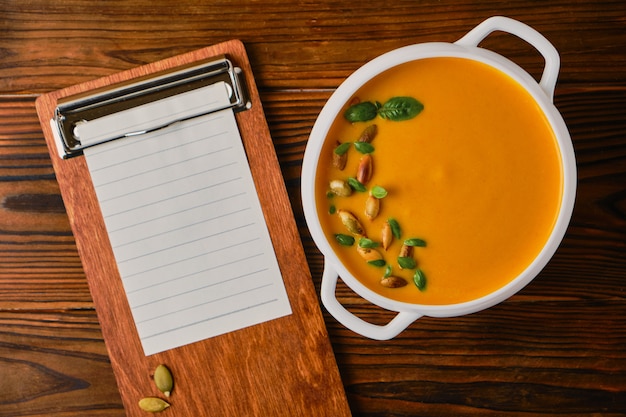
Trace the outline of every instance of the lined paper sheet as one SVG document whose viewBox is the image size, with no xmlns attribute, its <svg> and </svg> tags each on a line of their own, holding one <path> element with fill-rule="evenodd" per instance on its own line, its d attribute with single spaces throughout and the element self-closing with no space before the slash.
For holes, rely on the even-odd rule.
<svg viewBox="0 0 626 417">
<path fill-rule="evenodd" d="M 217 112 L 185 121 L 151 133 L 111 141 L 85 150 L 85 155 L 129 303 L 145 354 L 149 355 L 291 314 L 291 310 L 232 109 Z M 81 139 L 86 140 L 90 128 L 100 140 L 104 130 L 115 131 L 122 127 L 131 131 L 145 128 L 146 117 L 158 115 L 164 109 L 136 108 L 133 112 L 116 114 L 113 120 L 100 121 L 81 132 Z M 183 111 L 198 104 L 205 106 L 208 99 L 216 109 L 228 102 L 228 90 L 221 86 L 213 86 L 195 99 L 181 96 L 161 105 L 169 107 L 164 113 Z"/>
</svg>

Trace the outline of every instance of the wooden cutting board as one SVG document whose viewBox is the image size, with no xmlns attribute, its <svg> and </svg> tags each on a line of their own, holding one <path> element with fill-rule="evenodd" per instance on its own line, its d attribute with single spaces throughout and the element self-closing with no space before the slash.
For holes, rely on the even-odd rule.
<svg viewBox="0 0 626 417">
<path fill-rule="evenodd" d="M 163 416 L 324 416 L 341 417 L 350 415 L 349 409 L 295 222 L 244 45 L 239 41 L 233 40 L 43 95 L 36 101 L 37 110 L 78 248 L 123 402 L 128 416 L 150 415 L 138 407 L 138 400 L 148 396 L 166 398 L 158 391 L 151 376 L 158 364 L 164 364 L 172 371 L 175 383 L 172 395 L 167 399 L 171 406 L 162 412 Z M 251 105 L 250 109 L 236 113 L 236 118 L 292 310 L 290 315 L 145 357 L 134 324 L 84 156 L 62 159 L 58 154 L 50 123 L 59 99 L 96 90 L 224 54 L 243 71 Z"/>
</svg>

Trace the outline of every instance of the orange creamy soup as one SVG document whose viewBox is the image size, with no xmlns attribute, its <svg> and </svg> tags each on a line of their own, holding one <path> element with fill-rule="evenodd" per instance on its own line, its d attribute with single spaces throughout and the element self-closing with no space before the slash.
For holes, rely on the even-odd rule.
<svg viewBox="0 0 626 417">
<path fill-rule="evenodd" d="M 488 294 L 501 287 L 521 273 L 538 254 L 551 233 L 559 211 L 562 188 L 562 172 L 558 147 L 549 123 L 533 98 L 512 78 L 484 64 L 462 58 L 428 58 L 403 64 L 378 76 L 360 89 L 353 100 L 383 103 L 394 96 L 413 97 L 423 104 L 423 110 L 412 119 L 403 121 L 384 120 L 379 115 L 369 121 L 349 123 L 341 113 L 333 124 L 321 152 L 316 181 L 316 199 L 321 225 L 331 245 L 348 270 L 367 287 L 389 298 L 404 302 L 435 305 L 465 302 Z M 372 174 L 364 192 L 354 191 L 348 198 L 329 193 L 331 180 L 355 178 L 362 156 L 353 144 L 368 125 L 377 124 L 378 133 L 371 143 Z M 375 266 L 365 261 L 356 251 L 360 237 L 349 232 L 337 212 L 342 210 L 354 214 L 364 229 L 363 234 L 373 241 L 385 262 L 386 266 Z M 414 247 L 411 257 L 416 261 L 416 269 L 401 269 L 397 263 L 403 240 L 418 237 L 426 242 L 426 247 Z M 381 199 L 378 215 L 370 220 L 365 214 L 366 199 L 374 185 L 382 186 L 388 195 Z M 389 218 L 396 219 L 402 234 L 385 250 L 380 246 L 382 229 Z M 333 166 L 333 152 L 338 143 L 350 142 L 345 169 L 341 170 Z M 404 278 L 408 285 L 398 288 L 385 288 L 380 282 L 385 273 Z M 352 246 L 341 245 L 335 238 L 336 234 L 350 235 L 356 238 Z M 419 290 L 412 280 L 418 267 L 425 278 L 425 286 Z"/>
</svg>

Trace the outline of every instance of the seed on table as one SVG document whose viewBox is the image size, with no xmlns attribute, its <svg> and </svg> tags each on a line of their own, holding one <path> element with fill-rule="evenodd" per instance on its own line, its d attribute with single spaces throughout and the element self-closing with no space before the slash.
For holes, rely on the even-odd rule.
<svg viewBox="0 0 626 417">
<path fill-rule="evenodd" d="M 160 412 L 170 407 L 169 403 L 159 398 L 155 397 L 145 397 L 139 401 L 139 407 L 143 410 L 149 412 L 155 413 Z"/>
<path fill-rule="evenodd" d="M 169 397 L 173 388 L 173 378 L 171 373 L 169 369 L 164 365 L 160 363 L 155 370 L 154 375 L 154 381 L 158 389 L 167 397 Z"/>
</svg>

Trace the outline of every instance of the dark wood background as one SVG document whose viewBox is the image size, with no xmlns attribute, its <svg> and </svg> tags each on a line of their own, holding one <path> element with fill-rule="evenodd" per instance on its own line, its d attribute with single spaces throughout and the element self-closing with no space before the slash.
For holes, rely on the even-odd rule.
<svg viewBox="0 0 626 417">
<path fill-rule="evenodd" d="M 532 283 L 508 301 L 485 311 L 460 318 L 444 319 L 422 318 L 393 341 L 379 342 L 358 337 L 326 314 L 326 323 L 354 416 L 626 416 L 626 4 L 623 0 L 605 1 L 457 1 L 447 0 L 368 2 L 260 0 L 256 1 L 124 0 L 102 1 L 56 0 L 4 0 L 0 2 L 0 416 L 123 416 L 124 412 L 34 106 L 39 94 L 237 37 L 246 44 L 315 284 L 319 286 L 323 261 L 310 238 L 301 210 L 299 180 L 303 153 L 312 126 L 325 101 L 342 80 L 367 61 L 398 46 L 431 41 L 454 42 L 483 19 L 497 14 L 516 18 L 538 29 L 561 52 L 561 72 L 554 99 L 573 137 L 579 175 L 577 200 L 571 225 L 556 256 Z M 531 47 L 510 35 L 496 33 L 481 44 L 507 56 L 538 77 L 543 61 Z M 339 300 L 372 322 L 386 322 L 392 315 L 371 305 L 340 286 Z"/>
</svg>

